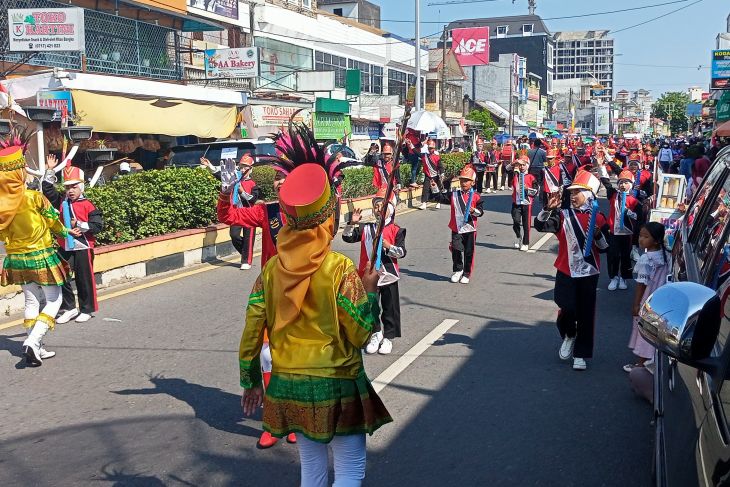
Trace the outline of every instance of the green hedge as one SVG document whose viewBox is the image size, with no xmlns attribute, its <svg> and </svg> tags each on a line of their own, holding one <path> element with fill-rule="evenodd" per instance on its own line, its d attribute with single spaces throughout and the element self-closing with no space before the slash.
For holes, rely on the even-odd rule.
<svg viewBox="0 0 730 487">
<path fill-rule="evenodd" d="M 216 205 L 220 184 L 206 169 L 194 169 L 178 168 L 161 171 L 145 171 L 126 176 L 100 187 L 88 189 L 86 195 L 103 213 L 105 223 L 104 229 L 97 237 L 100 244 L 108 244 L 126 242 L 174 232 L 185 229 L 204 227 L 216 222 Z"/>
</svg>

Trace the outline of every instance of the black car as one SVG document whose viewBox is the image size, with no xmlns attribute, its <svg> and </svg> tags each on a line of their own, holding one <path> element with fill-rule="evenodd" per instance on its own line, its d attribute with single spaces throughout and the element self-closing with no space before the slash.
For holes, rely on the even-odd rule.
<svg viewBox="0 0 730 487">
<path fill-rule="evenodd" d="M 173 147 L 169 158 L 166 167 L 196 167 L 200 165 L 200 158 L 205 157 L 216 165 L 223 159 L 233 159 L 238 162 L 244 154 L 259 155 L 268 155 L 275 156 L 276 152 L 274 142 L 269 139 L 256 140 L 248 139 L 242 140 L 231 140 L 192 144 Z"/>
<path fill-rule="evenodd" d="M 654 392 L 655 444 L 653 464 L 655 485 L 677 487 L 730 485 L 730 334 L 730 242 L 730 146 L 721 151 L 688 206 L 677 231 L 673 251 L 672 282 L 660 287 L 647 301 L 640 313 L 640 331 L 657 349 Z"/>
</svg>

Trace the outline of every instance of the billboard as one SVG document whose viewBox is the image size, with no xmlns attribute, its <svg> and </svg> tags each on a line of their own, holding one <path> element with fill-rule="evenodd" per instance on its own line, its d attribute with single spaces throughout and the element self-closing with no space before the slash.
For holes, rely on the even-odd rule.
<svg viewBox="0 0 730 487">
<path fill-rule="evenodd" d="M 259 55 L 258 48 L 254 47 L 248 47 L 244 48 L 216 49 L 205 50 L 204 54 L 204 63 L 206 70 L 206 77 L 210 79 L 223 78 L 253 78 L 259 76 Z"/>
<path fill-rule="evenodd" d="M 609 119 L 610 108 L 609 103 L 599 103 L 595 105 L 594 114 L 594 132 L 601 135 L 610 133 L 610 124 Z"/>
<path fill-rule="evenodd" d="M 473 66 L 489 65 L 489 27 L 478 27 L 476 28 L 468 28 L 454 29 L 451 31 L 452 41 L 452 49 L 457 60 L 462 67 Z"/>
<path fill-rule="evenodd" d="M 254 128 L 274 126 L 284 126 L 288 124 L 290 120 L 308 125 L 311 120 L 311 113 L 309 109 L 302 110 L 297 107 L 270 105 L 251 105 L 251 117 Z"/>
<path fill-rule="evenodd" d="M 711 76 L 711 89 L 730 89 L 730 50 L 713 50 L 712 53 Z"/>
<path fill-rule="evenodd" d="M 49 108 L 54 108 L 58 110 L 54 116 L 54 120 L 60 120 L 61 116 L 61 111 L 65 108 L 69 116 L 73 116 L 73 103 L 71 91 L 38 91 L 36 95 L 36 105 L 40 107 Z"/>
<path fill-rule="evenodd" d="M 38 8 L 36 9 L 8 9 L 9 37 L 9 51 L 14 52 L 57 51 L 85 51 L 84 11 L 80 8 Z"/>
<path fill-rule="evenodd" d="M 238 20 L 239 16 L 238 5 L 238 0 L 187 0 L 187 5 L 190 7 L 203 10 L 215 14 L 232 19 Z"/>
</svg>

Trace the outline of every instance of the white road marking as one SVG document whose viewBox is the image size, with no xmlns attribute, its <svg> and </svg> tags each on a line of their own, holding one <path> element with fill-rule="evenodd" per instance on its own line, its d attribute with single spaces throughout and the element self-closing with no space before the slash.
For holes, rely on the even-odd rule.
<svg viewBox="0 0 730 487">
<path fill-rule="evenodd" d="M 535 253 L 544 245 L 548 242 L 553 235 L 552 233 L 548 233 L 542 236 L 540 240 L 527 251 L 529 253 Z"/>
<path fill-rule="evenodd" d="M 446 319 L 438 325 L 422 339 L 392 364 L 375 379 L 371 382 L 377 394 L 381 391 L 431 346 L 437 340 L 454 326 L 460 320 Z"/>
</svg>

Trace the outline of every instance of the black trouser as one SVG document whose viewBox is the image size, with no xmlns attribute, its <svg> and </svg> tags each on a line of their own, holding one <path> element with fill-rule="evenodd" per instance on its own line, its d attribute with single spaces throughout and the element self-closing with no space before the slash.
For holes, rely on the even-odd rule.
<svg viewBox="0 0 730 487">
<path fill-rule="evenodd" d="M 497 183 L 498 181 L 497 174 L 496 170 L 492 172 L 486 172 L 485 174 L 486 184 L 485 186 L 487 190 L 489 190 L 491 186 L 494 191 L 497 191 L 498 187 Z"/>
<path fill-rule="evenodd" d="M 428 202 L 432 193 L 431 182 L 435 181 L 439 192 L 443 192 L 444 187 L 440 176 L 435 177 L 431 177 L 425 176 L 422 192 L 421 202 L 424 203 Z"/>
<path fill-rule="evenodd" d="M 380 319 L 376 324 L 374 332 L 378 332 L 382 330 L 385 338 L 391 339 L 396 338 L 401 336 L 401 329 L 400 306 L 398 281 L 384 286 L 379 287 L 380 300 L 381 306 L 381 314 Z"/>
<path fill-rule="evenodd" d="M 74 280 L 78 296 L 79 309 L 81 313 L 90 314 L 98 310 L 98 306 L 93 268 L 94 253 L 92 249 L 73 251 L 68 251 L 59 249 L 59 254 L 67 261 L 74 274 Z M 71 285 L 70 278 L 62 285 L 62 311 L 68 311 L 76 308 L 76 299 Z"/>
<path fill-rule="evenodd" d="M 609 279 L 619 276 L 625 279 L 631 279 L 633 276 L 630 253 L 632 249 L 632 235 L 617 235 L 609 234 L 608 241 L 609 245 L 607 259 L 607 265 Z"/>
<path fill-rule="evenodd" d="M 514 176 L 514 170 L 506 170 L 502 165 L 501 178 L 501 182 L 499 186 L 512 188 Z"/>
<path fill-rule="evenodd" d="M 530 239 L 530 205 L 518 205 L 513 202 L 511 213 L 513 221 L 513 229 L 517 238 L 522 238 L 522 245 L 529 245 Z"/>
<path fill-rule="evenodd" d="M 599 275 L 574 278 L 557 270 L 554 293 L 554 301 L 560 308 L 556 323 L 561 337 L 575 338 L 573 356 L 579 358 L 589 358 L 593 357 L 596 300 L 596 292 Z"/>
<path fill-rule="evenodd" d="M 246 263 L 250 265 L 252 262 L 253 248 L 255 233 L 254 229 L 247 227 L 232 225 L 229 229 L 232 244 L 237 251 L 241 254 L 241 263 Z"/>
<path fill-rule="evenodd" d="M 482 171 L 476 171 L 476 192 L 481 194 L 484 188 L 483 186 L 485 173 L 482 169 Z"/>
<path fill-rule="evenodd" d="M 534 169 L 531 168 L 528 173 L 531 174 L 535 177 L 537 185 L 539 197 L 538 208 L 543 208 L 547 201 L 546 196 L 544 192 L 544 168 Z"/>
<path fill-rule="evenodd" d="M 450 247 L 452 253 L 453 271 L 458 272 L 463 271 L 464 275 L 468 277 L 471 275 L 473 268 L 474 253 L 476 236 L 476 232 L 460 233 L 452 232 L 452 241 Z"/>
</svg>

